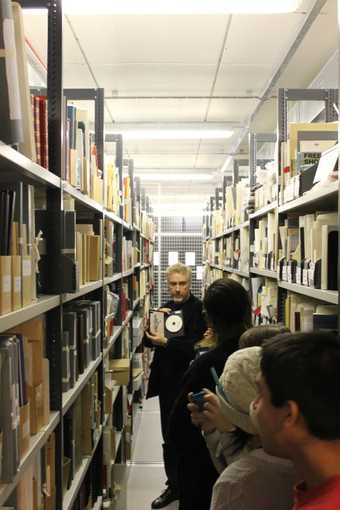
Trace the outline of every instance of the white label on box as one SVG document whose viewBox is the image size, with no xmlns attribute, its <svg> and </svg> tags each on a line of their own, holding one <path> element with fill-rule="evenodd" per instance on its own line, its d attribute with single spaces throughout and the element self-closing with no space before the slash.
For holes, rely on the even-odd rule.
<svg viewBox="0 0 340 510">
<path fill-rule="evenodd" d="M 303 269 L 302 273 L 303 281 L 303 285 L 308 286 L 308 271 L 307 269 Z"/>
<path fill-rule="evenodd" d="M 314 263 L 310 263 L 309 274 L 309 285 L 312 287 L 314 287 L 314 281 L 315 265 Z"/>
<path fill-rule="evenodd" d="M 190 266 L 194 266 L 195 264 L 195 252 L 185 252 L 185 265 Z"/>
<path fill-rule="evenodd" d="M 300 285 L 301 283 L 301 268 L 299 267 L 297 267 L 296 272 L 296 283 Z"/>
<path fill-rule="evenodd" d="M 14 277 L 14 293 L 20 293 L 21 291 L 21 278 L 20 276 L 18 277 Z"/>
<path fill-rule="evenodd" d="M 11 291 L 11 276 L 6 275 L 8 276 L 2 276 L 2 289 L 3 293 L 10 293 Z"/>
<path fill-rule="evenodd" d="M 23 260 L 23 277 L 26 277 L 31 276 L 31 260 Z"/>
<path fill-rule="evenodd" d="M 22 428 L 22 433 L 23 437 L 25 437 L 29 436 L 30 429 L 29 426 L 30 424 L 29 419 L 25 421 Z"/>
<path fill-rule="evenodd" d="M 288 283 L 292 283 L 292 269 L 289 265 L 287 268 L 287 279 Z"/>
</svg>

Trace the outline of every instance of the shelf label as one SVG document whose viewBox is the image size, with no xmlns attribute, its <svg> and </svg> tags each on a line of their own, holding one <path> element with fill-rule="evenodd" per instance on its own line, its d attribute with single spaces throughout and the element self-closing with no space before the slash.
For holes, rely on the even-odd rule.
<svg viewBox="0 0 340 510">
<path fill-rule="evenodd" d="M 31 276 L 31 260 L 29 259 L 27 260 L 23 260 L 23 277 L 26 277 Z"/>
<path fill-rule="evenodd" d="M 308 286 L 308 269 L 303 269 L 302 272 L 302 282 L 304 286 Z"/>
<path fill-rule="evenodd" d="M 7 275 L 2 277 L 2 292 L 5 293 L 10 293 L 11 291 L 11 276 Z"/>
<path fill-rule="evenodd" d="M 20 293 L 21 291 L 21 277 L 15 277 L 14 280 L 14 293 Z"/>
<path fill-rule="evenodd" d="M 296 283 L 299 285 L 301 285 L 301 280 L 302 272 L 301 267 L 298 266 L 296 269 Z"/>
</svg>

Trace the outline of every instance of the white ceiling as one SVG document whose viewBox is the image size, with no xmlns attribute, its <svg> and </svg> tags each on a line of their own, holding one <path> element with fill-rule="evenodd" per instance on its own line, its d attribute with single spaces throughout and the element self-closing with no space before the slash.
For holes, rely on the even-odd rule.
<svg viewBox="0 0 340 510">
<path fill-rule="evenodd" d="M 71 16 L 64 23 L 64 86 L 81 88 L 98 86 L 105 87 L 106 105 L 111 115 L 106 112 L 107 129 L 114 130 L 111 117 L 119 124 L 129 123 L 154 122 L 175 125 L 187 122 L 199 125 L 217 122 L 235 124 L 234 136 L 224 141 L 130 141 L 125 144 L 126 156 L 133 158 L 136 171 L 154 169 L 164 172 L 180 170 L 194 173 L 202 169 L 217 174 L 230 154 L 238 149 L 239 138 L 244 134 L 240 126 L 246 127 L 268 83 L 295 39 L 299 29 L 316 0 L 305 0 L 299 12 L 281 15 L 185 16 Z M 279 86 L 306 87 L 320 70 L 337 46 L 336 0 L 329 0 L 317 18 L 279 82 Z M 47 46 L 46 23 L 41 16 L 25 14 L 25 25 L 27 37 L 43 61 L 46 61 Z M 161 184 L 162 196 L 187 202 L 187 194 L 201 198 L 204 193 L 211 194 L 212 184 Z M 261 131 L 273 130 L 275 126 L 275 100 L 270 100 L 258 113 L 252 124 Z M 210 96 L 249 96 L 249 98 L 211 99 Z M 154 194 L 155 184 L 145 182 L 145 188 Z M 95 82 L 81 51 L 80 45 L 95 77 Z M 120 96 L 134 96 L 130 99 L 118 99 Z M 151 96 L 153 99 L 141 99 L 140 96 Z M 191 96 L 202 96 L 196 99 Z"/>
</svg>

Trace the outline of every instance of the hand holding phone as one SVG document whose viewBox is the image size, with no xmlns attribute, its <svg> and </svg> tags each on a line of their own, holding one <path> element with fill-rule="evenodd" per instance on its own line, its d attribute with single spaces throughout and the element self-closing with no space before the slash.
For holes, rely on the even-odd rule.
<svg viewBox="0 0 340 510">
<path fill-rule="evenodd" d="M 206 393 L 203 389 L 202 391 L 190 395 L 190 398 L 191 402 L 197 406 L 199 410 L 199 412 L 203 412 L 204 410 L 204 405 L 205 401 L 204 398 L 206 394 Z"/>
</svg>

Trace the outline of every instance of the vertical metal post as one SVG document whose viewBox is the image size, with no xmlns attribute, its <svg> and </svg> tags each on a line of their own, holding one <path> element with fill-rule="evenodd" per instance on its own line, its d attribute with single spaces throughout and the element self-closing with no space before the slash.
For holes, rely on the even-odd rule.
<svg viewBox="0 0 340 510">
<path fill-rule="evenodd" d="M 97 150 L 98 166 L 104 173 L 104 88 L 100 88 L 96 90 L 95 105 L 95 141 Z"/>
<path fill-rule="evenodd" d="M 257 163 L 256 158 L 257 160 L 256 153 L 256 134 L 254 133 L 249 133 L 249 176 L 250 188 L 254 187 L 256 183 L 256 169 Z"/>
<path fill-rule="evenodd" d="M 123 142 L 122 135 L 117 135 L 116 138 L 116 167 L 118 168 L 119 178 L 119 187 L 120 197 L 122 201 L 123 191 Z M 120 210 L 120 217 L 123 218 L 123 207 L 121 203 L 119 210 Z"/>
<path fill-rule="evenodd" d="M 239 180 L 239 164 L 238 160 L 234 159 L 233 164 L 233 176 L 232 183 L 235 187 Z"/>
<path fill-rule="evenodd" d="M 338 89 L 328 89 L 327 92 L 327 96 L 325 102 L 325 116 L 326 122 L 330 122 L 337 121 L 338 119 L 338 115 L 335 108 L 334 109 L 334 105 L 337 107 L 339 103 L 339 93 Z"/>
<path fill-rule="evenodd" d="M 62 49 L 63 33 L 63 25 L 62 0 L 51 0 L 48 4 L 48 70 L 47 77 L 48 99 L 48 109 L 49 165 L 51 171 L 60 177 L 64 177 L 65 173 L 64 162 L 64 148 L 63 139 L 64 119 L 63 96 L 62 92 L 63 88 L 63 53 Z"/>
</svg>

